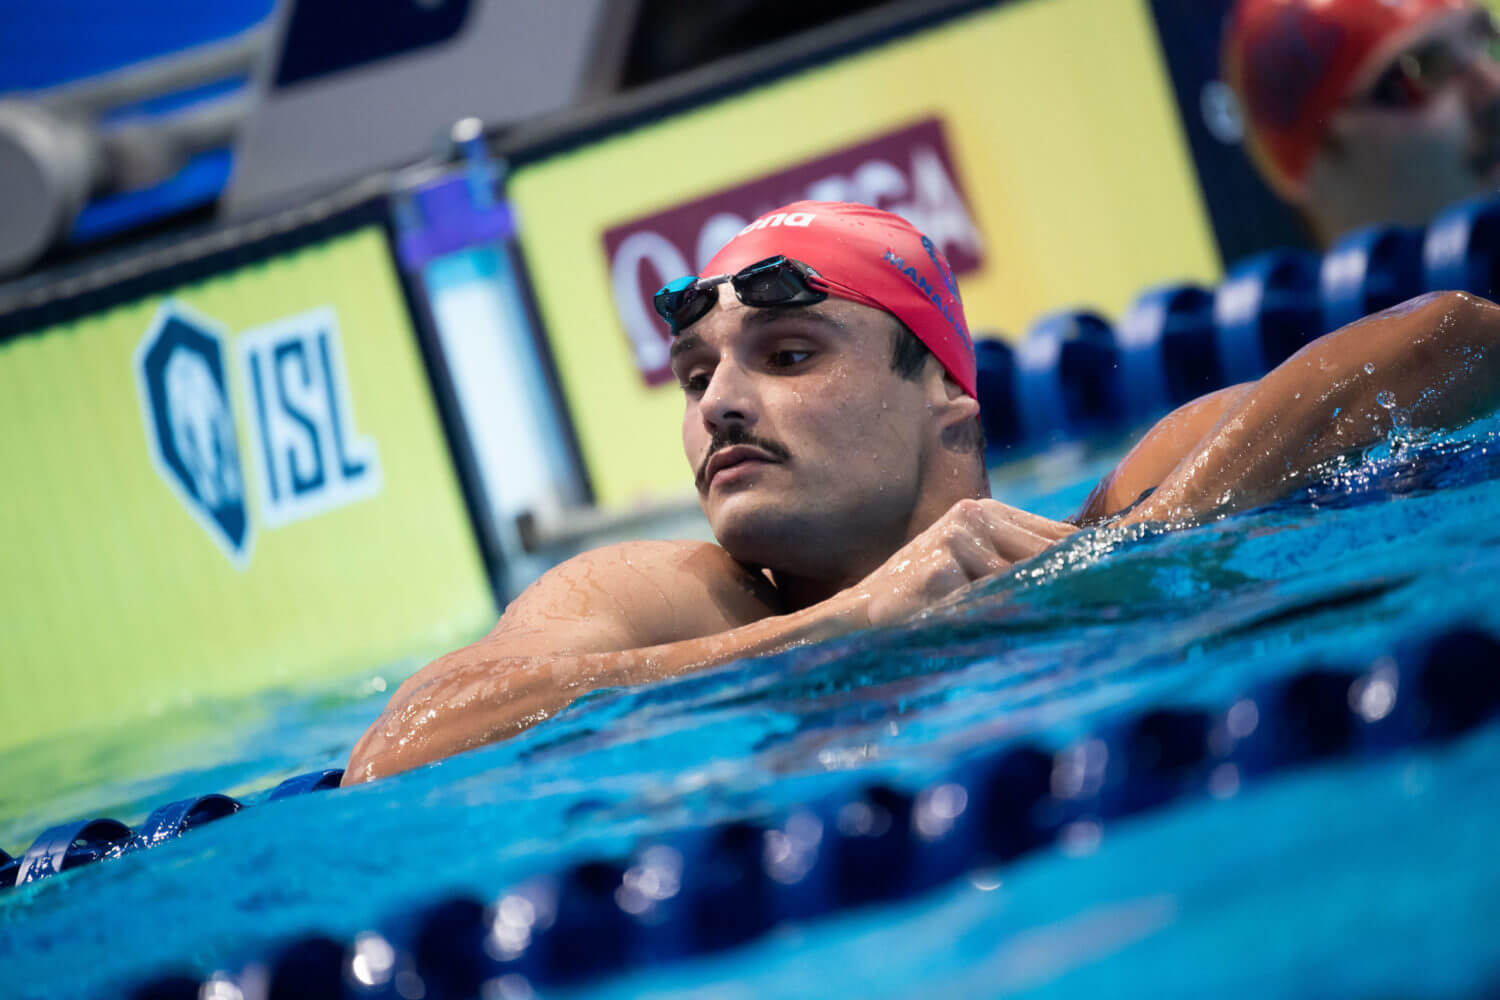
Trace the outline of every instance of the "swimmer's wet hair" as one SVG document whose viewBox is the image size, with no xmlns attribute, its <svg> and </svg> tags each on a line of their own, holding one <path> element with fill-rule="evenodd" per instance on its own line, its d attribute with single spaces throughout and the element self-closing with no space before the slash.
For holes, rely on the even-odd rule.
<svg viewBox="0 0 1500 1000">
<path fill-rule="evenodd" d="M 893 317 L 891 370 L 907 381 L 918 380 L 929 358 L 936 362 L 935 354 L 900 319 Z M 986 447 L 986 441 L 981 421 L 976 419 L 957 429 L 958 433 L 951 441 L 956 450 L 984 454 Z"/>
<path fill-rule="evenodd" d="M 917 380 L 927 360 L 935 357 L 927 346 L 900 320 L 892 317 L 895 324 L 892 335 L 892 351 L 891 370 L 907 380 Z"/>
</svg>

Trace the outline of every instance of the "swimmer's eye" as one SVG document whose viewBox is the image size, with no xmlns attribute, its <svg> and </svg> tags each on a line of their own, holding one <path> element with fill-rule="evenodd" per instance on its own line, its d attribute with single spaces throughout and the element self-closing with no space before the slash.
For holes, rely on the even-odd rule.
<svg viewBox="0 0 1500 1000">
<path fill-rule="evenodd" d="M 813 351 L 796 349 L 783 349 L 771 353 L 768 358 L 770 368 L 791 368 L 801 364 L 812 356 Z"/>
<path fill-rule="evenodd" d="M 707 389 L 709 378 L 707 374 L 697 374 L 679 380 L 679 386 L 686 395 L 700 395 Z"/>
</svg>

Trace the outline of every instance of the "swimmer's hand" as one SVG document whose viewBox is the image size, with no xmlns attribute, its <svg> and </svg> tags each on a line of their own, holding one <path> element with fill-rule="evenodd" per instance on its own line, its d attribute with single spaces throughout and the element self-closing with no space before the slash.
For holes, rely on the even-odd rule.
<svg viewBox="0 0 1500 1000">
<path fill-rule="evenodd" d="M 862 603 L 870 626 L 881 626 L 905 620 L 974 582 L 999 574 L 1034 556 L 1078 530 L 1074 525 L 1041 517 L 991 499 L 965 499 L 956 503 L 946 514 L 896 552 L 886 563 L 840 597 Z"/>
</svg>

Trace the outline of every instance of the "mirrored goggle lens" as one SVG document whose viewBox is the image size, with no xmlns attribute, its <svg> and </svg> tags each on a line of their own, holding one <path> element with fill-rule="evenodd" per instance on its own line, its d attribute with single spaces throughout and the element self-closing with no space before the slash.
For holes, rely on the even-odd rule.
<svg viewBox="0 0 1500 1000">
<path fill-rule="evenodd" d="M 732 281 L 737 294 L 743 303 L 756 307 L 810 304 L 826 299 L 826 293 L 812 287 L 801 269 L 793 262 L 784 257 L 775 257 L 751 265 L 735 275 Z"/>
<path fill-rule="evenodd" d="M 654 306 L 659 315 L 667 321 L 674 334 L 700 318 L 712 307 L 716 297 L 712 289 L 700 285 L 696 276 L 685 276 L 670 283 L 659 290 L 654 297 Z"/>
<path fill-rule="evenodd" d="M 653 298 L 654 307 L 662 318 L 670 321 L 673 315 L 681 306 L 684 296 L 693 289 L 698 277 L 690 275 L 673 280 L 656 291 Z"/>
</svg>

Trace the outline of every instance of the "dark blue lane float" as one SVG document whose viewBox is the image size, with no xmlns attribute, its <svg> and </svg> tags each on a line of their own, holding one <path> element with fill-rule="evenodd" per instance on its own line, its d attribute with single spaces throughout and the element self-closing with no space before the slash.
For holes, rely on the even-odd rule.
<svg viewBox="0 0 1500 1000">
<path fill-rule="evenodd" d="M 1424 291 L 1423 264 L 1423 233 L 1407 227 L 1376 226 L 1357 230 L 1340 239 L 1323 258 L 1320 273 L 1320 288 L 1324 330 L 1333 330 L 1417 296 Z"/>
<path fill-rule="evenodd" d="M 1319 260 L 1314 254 L 1293 250 L 1274 250 L 1258 254 L 1236 265 L 1216 291 L 1214 307 L 1216 338 L 1223 385 L 1229 385 L 1256 379 L 1324 332 L 1319 291 Z"/>
<path fill-rule="evenodd" d="M 1441 213 L 1429 224 L 1423 247 L 1424 285 L 1428 291 L 1449 290 L 1465 291 L 1492 299 L 1500 297 L 1500 198 L 1486 197 L 1458 204 Z"/>
<path fill-rule="evenodd" d="M 183 835 L 190 830 L 234 814 L 244 807 L 237 799 L 215 793 L 173 802 L 154 809 L 136 831 L 110 817 L 75 821 L 54 826 L 41 833 L 19 859 L 0 851 L 0 889 L 30 883 L 68 870 L 153 847 Z M 329 769 L 296 776 L 285 780 L 268 795 L 267 801 L 338 787 L 344 770 Z"/>
<path fill-rule="evenodd" d="M 1154 287 L 1139 295 L 1119 322 L 1114 335 L 1119 355 L 1121 384 L 1130 418 L 1140 423 L 1223 386 L 1215 329 L 1213 293 L 1197 285 L 1180 283 Z"/>
<path fill-rule="evenodd" d="M 1126 425 L 1125 401 L 1119 378 L 1119 352 L 1109 325 L 1099 314 L 1090 311 L 1064 311 L 1045 316 L 1030 328 L 1015 350 L 1015 402 L 1027 440 L 1039 443 L 1086 436 Z"/>
<path fill-rule="evenodd" d="M 684 829 L 646 842 L 628 857 L 584 860 L 516 885 L 490 903 L 471 897 L 446 897 L 344 943 L 319 935 L 293 941 L 239 975 L 274 987 L 270 996 L 421 997 L 439 1000 L 485 996 L 527 996 L 681 958 L 713 954 L 756 939 L 779 924 L 913 897 L 971 871 L 1003 864 L 1060 841 L 1188 800 L 1235 794 L 1242 782 L 1334 760 L 1448 741 L 1500 717 L 1500 640 L 1483 630 L 1459 628 L 1407 641 L 1368 664 L 1318 664 L 1254 686 L 1222 708 L 1162 705 L 1102 722 L 1093 735 L 1053 751 L 1013 743 L 964 755 L 919 789 L 865 783 L 771 816 Z M 143 998 L 188 997 L 181 974 L 143 984 L 132 996 Z"/>
<path fill-rule="evenodd" d="M 150 848 L 181 835 L 188 830 L 233 814 L 242 808 L 241 803 L 230 797 L 215 793 L 195 798 L 181 800 L 158 808 L 149 815 L 127 847 L 125 853 Z"/>
<path fill-rule="evenodd" d="M 317 791 L 333 789 L 339 787 L 345 769 L 325 769 L 288 778 L 275 787 L 268 797 L 267 802 Z"/>
<path fill-rule="evenodd" d="M 16 885 L 24 885 L 66 871 L 120 855 L 127 848 L 132 835 L 129 827 L 112 819 L 102 818 L 60 824 L 43 831 L 23 855 L 16 876 Z"/>
<path fill-rule="evenodd" d="M 976 378 L 977 398 L 981 405 L 981 421 L 985 433 L 988 452 L 993 459 L 1002 452 L 1023 443 L 1024 433 L 1016 398 L 1014 351 L 1009 342 L 997 337 L 975 339 L 977 371 Z"/>
</svg>

